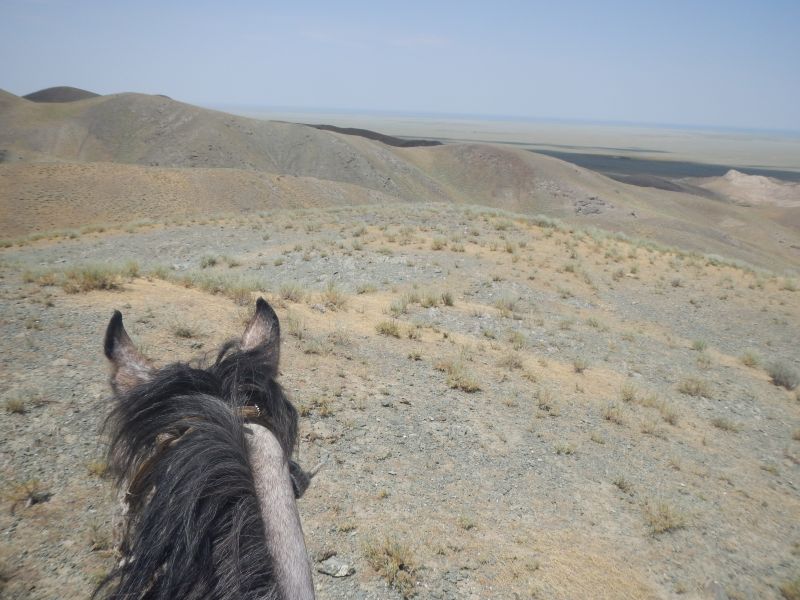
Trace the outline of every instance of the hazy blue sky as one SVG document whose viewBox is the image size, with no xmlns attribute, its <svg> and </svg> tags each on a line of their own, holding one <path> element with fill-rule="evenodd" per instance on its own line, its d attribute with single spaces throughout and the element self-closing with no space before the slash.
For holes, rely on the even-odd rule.
<svg viewBox="0 0 800 600">
<path fill-rule="evenodd" d="M 103 93 L 134 91 L 165 94 L 191 103 L 505 115 L 535 117 L 769 128 L 800 130 L 800 1 L 721 1 L 643 0 L 627 2 L 564 1 L 478 2 L 353 2 L 231 1 L 223 2 L 0 0 L 0 87 L 19 95 L 54 85 L 72 85 Z"/>
</svg>

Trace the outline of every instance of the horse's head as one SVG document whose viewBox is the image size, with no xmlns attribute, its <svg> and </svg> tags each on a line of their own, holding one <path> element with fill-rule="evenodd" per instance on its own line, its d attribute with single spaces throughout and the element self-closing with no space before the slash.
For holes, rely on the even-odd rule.
<svg viewBox="0 0 800 600">
<path fill-rule="evenodd" d="M 106 425 L 109 435 L 109 465 L 123 489 L 127 505 L 126 528 L 121 546 L 127 557 L 97 589 L 108 588 L 111 598 L 148 597 L 228 597 L 231 582 L 236 582 L 241 597 L 266 598 L 281 597 L 314 598 L 312 578 L 295 499 L 304 493 L 314 472 L 305 472 L 291 459 L 298 435 L 298 415 L 277 381 L 280 352 L 280 325 L 276 313 L 261 297 L 240 338 L 224 344 L 212 364 L 175 362 L 158 369 L 135 345 L 124 328 L 122 314 L 116 310 L 106 330 L 104 350 L 111 364 L 111 385 L 116 399 Z"/>
<path fill-rule="evenodd" d="M 217 396 L 233 407 L 255 407 L 255 414 L 248 414 L 248 420 L 266 426 L 279 439 L 286 454 L 290 457 L 296 443 L 297 427 L 297 412 L 286 397 L 277 381 L 280 353 L 280 326 L 278 316 L 268 302 L 259 297 L 253 315 L 248 322 L 240 339 L 229 342 L 222 347 L 213 364 L 205 368 L 184 363 L 175 363 L 159 369 L 137 348 L 124 327 L 122 314 L 116 310 L 108 325 L 105 336 L 104 351 L 111 364 L 110 386 L 122 404 L 129 398 L 140 401 L 146 398 L 164 399 L 167 395 L 179 396 L 191 392 Z"/>
</svg>

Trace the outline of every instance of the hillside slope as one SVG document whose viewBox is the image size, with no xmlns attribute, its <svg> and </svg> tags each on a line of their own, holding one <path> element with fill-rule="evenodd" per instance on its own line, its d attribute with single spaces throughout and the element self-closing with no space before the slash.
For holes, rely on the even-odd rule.
<svg viewBox="0 0 800 600">
<path fill-rule="evenodd" d="M 77 224 L 53 221 L 64 212 L 23 205 L 40 197 L 60 198 L 103 197 L 96 212 L 74 212 L 96 220 L 110 216 L 115 223 L 121 215 L 139 216 L 147 205 L 151 217 L 182 213 L 195 196 L 210 198 L 193 206 L 191 213 L 235 210 L 242 202 L 251 207 L 341 204 L 342 185 L 348 186 L 355 204 L 377 192 L 385 201 L 450 202 L 485 205 L 525 213 L 542 213 L 582 225 L 594 225 L 706 252 L 714 252 L 770 268 L 796 268 L 800 263 L 800 232 L 784 206 L 764 210 L 686 193 L 631 186 L 560 160 L 513 148 L 483 144 L 451 144 L 429 147 L 398 148 L 370 139 L 297 124 L 256 120 L 191 106 L 162 96 L 123 94 L 90 98 L 68 103 L 34 103 L 9 94 L 0 97 L 0 163 L 98 163 L 106 166 L 72 172 L 69 167 L 57 172 L 67 178 L 63 183 L 49 170 L 32 165 L 4 170 L 0 206 L 25 212 L 24 218 L 7 215 L 6 236 Z M 265 174 L 292 176 L 307 182 L 281 194 L 262 184 Z M 199 170 L 203 173 L 180 174 L 162 169 Z M 233 193 L 249 200 L 230 200 Z M 118 176 L 128 187 L 112 182 Z"/>
</svg>

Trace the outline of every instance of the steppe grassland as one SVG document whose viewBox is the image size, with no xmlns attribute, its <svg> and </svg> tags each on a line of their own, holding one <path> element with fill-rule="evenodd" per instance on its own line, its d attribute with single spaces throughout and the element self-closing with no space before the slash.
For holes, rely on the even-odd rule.
<svg viewBox="0 0 800 600">
<path fill-rule="evenodd" d="M 118 306 L 131 316 L 134 335 L 157 361 L 207 350 L 236 333 L 255 296 L 263 293 L 279 310 L 285 334 L 284 381 L 304 417 L 302 454 L 308 462 L 332 455 L 333 464 L 302 504 L 310 548 L 316 553 L 335 552 L 356 562 L 361 586 L 391 585 L 401 594 L 425 591 L 447 573 L 460 573 L 453 584 L 460 593 L 569 597 L 591 588 L 608 597 L 646 597 L 702 590 L 708 568 L 723 573 L 729 594 L 775 594 L 794 577 L 797 499 L 790 486 L 798 465 L 798 391 L 774 384 L 774 363 L 787 365 L 779 380 L 792 383 L 791 351 L 800 320 L 796 281 L 727 262 L 719 257 L 694 255 L 596 231 L 578 231 L 551 220 L 475 209 L 403 206 L 292 212 L 140 226 L 130 231 L 93 231 L 56 243 L 37 241 L 3 251 L 7 296 L 31 309 L 23 328 L 35 339 L 49 330 L 48 309 L 106 313 Z M 214 252 L 187 241 L 188 267 L 175 270 L 163 256 L 119 257 L 117 264 L 97 257 L 56 269 L 41 257 L 58 254 L 60 244 L 90 247 L 118 236 L 159 235 L 177 240 L 199 228 L 237 236 L 239 245 L 228 253 Z M 60 406 L 25 400 L 41 395 L 23 380 L 5 399 L 7 423 L 21 417 L 45 420 Z M 98 524 L 85 522 L 78 543 L 87 555 L 83 588 L 111 559 L 98 550 Z M 690 561 L 673 561 L 662 539 L 687 555 L 706 532 L 725 537 L 729 546 L 760 549 L 758 553 L 709 548 Z M 93 456 L 55 497 L 76 493 L 101 470 Z M 16 511 L 23 532 L 29 514 L 46 523 L 51 501 Z M 15 489 L 32 490 L 31 477 L 11 466 Z M 334 276 L 333 265 L 355 266 L 358 280 Z M 759 521 L 734 519 L 761 510 Z M 475 493 L 475 479 L 488 482 L 488 489 Z M 2 557 L 13 569 L 26 559 Z M 34 492 L 46 491 L 51 482 L 40 480 Z M 742 564 L 758 575 L 739 575 Z M 332 584 L 322 579 L 321 597 Z M 653 567 L 667 576 L 653 579 Z"/>
</svg>

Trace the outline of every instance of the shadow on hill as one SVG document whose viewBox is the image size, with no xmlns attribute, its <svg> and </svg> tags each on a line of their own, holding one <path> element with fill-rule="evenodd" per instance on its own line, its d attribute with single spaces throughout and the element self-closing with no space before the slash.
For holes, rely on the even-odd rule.
<svg viewBox="0 0 800 600">
<path fill-rule="evenodd" d="M 345 128 L 321 124 L 304 124 L 306 125 L 321 130 L 363 137 L 369 139 L 381 142 L 390 146 L 403 147 L 438 146 L 443 143 L 435 140 L 413 139 L 407 139 L 399 138 L 364 129 L 356 128 Z"/>
</svg>

